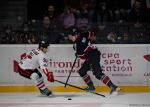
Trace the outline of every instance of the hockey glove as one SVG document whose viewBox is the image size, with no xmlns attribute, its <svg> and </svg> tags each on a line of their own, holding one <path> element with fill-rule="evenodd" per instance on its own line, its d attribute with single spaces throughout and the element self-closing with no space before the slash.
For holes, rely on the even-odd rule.
<svg viewBox="0 0 150 107">
<path fill-rule="evenodd" d="M 47 75 L 47 80 L 51 82 L 54 82 L 54 79 L 53 72 L 48 72 Z"/>
<path fill-rule="evenodd" d="M 81 59 L 86 59 L 86 55 L 84 54 L 80 55 L 77 56 Z"/>
</svg>

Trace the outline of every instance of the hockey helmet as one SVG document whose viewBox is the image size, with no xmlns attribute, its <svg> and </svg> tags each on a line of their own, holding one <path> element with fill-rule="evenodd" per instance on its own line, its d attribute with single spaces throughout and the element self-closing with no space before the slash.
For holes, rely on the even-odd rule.
<svg viewBox="0 0 150 107">
<path fill-rule="evenodd" d="M 49 45 L 49 43 L 45 41 L 40 41 L 39 45 L 39 49 L 40 47 L 47 48 Z"/>
</svg>

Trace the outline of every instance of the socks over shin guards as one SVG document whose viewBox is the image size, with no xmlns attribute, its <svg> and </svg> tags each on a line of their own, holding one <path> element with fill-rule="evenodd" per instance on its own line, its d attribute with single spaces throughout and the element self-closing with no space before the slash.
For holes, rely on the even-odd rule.
<svg viewBox="0 0 150 107">
<path fill-rule="evenodd" d="M 43 77 L 39 77 L 38 74 L 34 73 L 31 75 L 31 79 L 33 79 L 35 81 L 36 85 L 39 89 L 44 90 L 46 87 L 44 82 L 44 78 Z"/>
<path fill-rule="evenodd" d="M 38 82 L 37 80 L 37 87 L 42 90 L 44 90 L 46 87 L 44 81 L 43 77 L 42 79 L 41 77 Z"/>
<path fill-rule="evenodd" d="M 101 79 L 102 82 L 106 85 L 111 88 L 111 87 L 115 86 L 112 82 L 108 76 L 104 75 Z"/>
<path fill-rule="evenodd" d="M 89 75 L 87 73 L 86 75 L 82 77 L 85 83 L 89 86 L 95 87 L 93 85 L 93 83 Z"/>
</svg>

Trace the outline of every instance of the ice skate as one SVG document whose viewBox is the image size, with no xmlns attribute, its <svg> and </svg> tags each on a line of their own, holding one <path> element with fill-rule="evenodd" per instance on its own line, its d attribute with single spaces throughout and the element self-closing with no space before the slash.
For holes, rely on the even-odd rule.
<svg viewBox="0 0 150 107">
<path fill-rule="evenodd" d="M 89 86 L 84 89 L 89 92 L 90 90 L 90 92 L 94 92 L 95 91 L 95 87 L 93 86 Z"/>
<path fill-rule="evenodd" d="M 117 86 L 112 86 L 114 87 L 111 87 L 110 95 L 118 95 L 118 93 L 121 89 Z"/>
<path fill-rule="evenodd" d="M 43 90 L 40 89 L 40 93 L 43 95 L 50 96 L 52 96 L 52 91 L 51 91 L 47 88 L 46 88 Z"/>
</svg>

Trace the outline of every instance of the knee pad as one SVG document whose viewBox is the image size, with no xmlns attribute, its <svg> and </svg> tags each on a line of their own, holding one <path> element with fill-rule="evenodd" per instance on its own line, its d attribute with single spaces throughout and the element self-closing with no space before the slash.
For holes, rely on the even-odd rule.
<svg viewBox="0 0 150 107">
<path fill-rule="evenodd" d="M 38 80 L 40 78 L 38 74 L 36 73 L 32 73 L 30 77 L 30 78 L 34 80 Z"/>
</svg>

